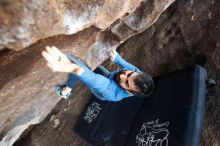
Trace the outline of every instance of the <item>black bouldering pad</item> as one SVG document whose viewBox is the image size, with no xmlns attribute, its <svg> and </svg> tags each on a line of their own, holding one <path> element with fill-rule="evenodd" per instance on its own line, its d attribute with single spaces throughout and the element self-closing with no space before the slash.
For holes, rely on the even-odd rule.
<svg viewBox="0 0 220 146">
<path fill-rule="evenodd" d="M 89 102 L 74 128 L 74 131 L 83 138 L 90 144 L 94 146 L 173 146 L 200 146 L 200 141 L 201 133 L 205 102 L 206 90 L 207 73 L 205 69 L 197 65 L 178 71 L 154 78 L 155 86 L 154 93 L 148 97 L 138 97 L 136 96 L 130 97 L 118 102 L 103 101 L 98 99 L 92 96 Z"/>
</svg>

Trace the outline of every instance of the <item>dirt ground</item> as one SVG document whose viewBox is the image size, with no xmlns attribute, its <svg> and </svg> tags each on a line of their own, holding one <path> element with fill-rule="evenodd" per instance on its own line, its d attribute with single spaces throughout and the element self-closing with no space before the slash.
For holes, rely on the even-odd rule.
<svg viewBox="0 0 220 146">
<path fill-rule="evenodd" d="M 142 33 L 131 38 L 123 44 L 122 44 L 118 50 L 121 55 L 128 61 L 154 76 L 162 75 L 163 74 L 186 67 L 193 64 L 199 64 L 203 66 L 207 69 L 210 78 L 215 79 L 218 84 L 215 88 L 213 96 L 208 96 L 206 99 L 206 109 L 204 121 L 204 125 L 202 135 L 201 146 L 220 146 L 220 21 L 219 17 L 220 11 L 220 1 L 203 0 L 201 1 L 197 0 L 192 3 L 192 1 L 178 1 L 162 14 L 155 24 Z M 73 97 L 69 100 L 61 100 L 53 110 L 42 123 L 34 126 L 28 130 L 18 142 L 13 146 L 83 146 L 89 145 L 76 135 L 72 130 L 80 114 L 88 101 L 91 94 L 83 84 L 79 84 L 73 91 Z M 108 60 L 105 65 L 109 70 L 113 70 L 117 68 Z M 5 55 L 10 55 L 10 52 L 6 52 Z"/>
</svg>

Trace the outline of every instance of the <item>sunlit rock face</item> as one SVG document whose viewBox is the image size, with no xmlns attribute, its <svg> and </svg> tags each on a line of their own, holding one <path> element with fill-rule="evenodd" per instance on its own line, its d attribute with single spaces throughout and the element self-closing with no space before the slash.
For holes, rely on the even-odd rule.
<svg viewBox="0 0 220 146">
<path fill-rule="evenodd" d="M 19 137 L 25 129 L 34 124 L 41 122 L 55 106 L 59 102 L 60 98 L 54 95 L 53 88 L 57 83 L 63 83 L 65 78 L 66 74 L 53 73 L 47 68 L 46 64 L 41 55 L 42 49 L 47 45 L 59 47 L 62 51 L 66 51 L 81 59 L 92 69 L 94 69 L 109 57 L 109 52 L 115 49 L 130 37 L 142 32 L 156 21 L 160 15 L 175 0 L 147 0 L 143 1 L 139 0 L 111 0 L 101 1 L 97 0 L 91 1 L 78 1 L 74 0 L 62 1 L 57 1 L 41 0 L 37 1 L 19 0 L 2 0 L 0 3 L 0 49 L 7 48 L 21 52 L 1 52 L 0 57 L 0 93 L 0 145 L 12 145 Z"/>
<path fill-rule="evenodd" d="M 41 0 L 2 0 L 0 3 L 0 49 L 7 48 L 15 50 L 19 50 L 24 48 L 37 41 L 37 40 L 60 34 L 66 34 L 70 35 L 82 30 L 86 27 L 93 25 L 100 29 L 105 29 L 109 27 L 115 20 L 120 19 L 124 15 L 133 11 L 139 5 L 142 0 L 80 0 L 82 1 L 74 0 L 61 1 Z"/>
</svg>

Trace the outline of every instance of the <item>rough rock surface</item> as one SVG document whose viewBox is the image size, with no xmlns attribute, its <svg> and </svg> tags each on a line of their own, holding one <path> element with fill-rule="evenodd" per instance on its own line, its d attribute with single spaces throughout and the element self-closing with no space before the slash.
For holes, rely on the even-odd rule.
<svg viewBox="0 0 220 146">
<path fill-rule="evenodd" d="M 114 22 L 119 19 L 126 14 L 132 12 L 136 7 L 140 5 L 141 0 L 87 0 L 77 1 L 79 0 L 63 0 L 59 1 L 43 0 L 1 0 L 0 3 L 0 49 L 7 48 L 15 50 L 19 50 L 27 47 L 40 39 L 49 37 L 61 34 L 73 34 L 83 29 L 92 25 L 100 29 L 104 30 L 110 26 Z"/>
<path fill-rule="evenodd" d="M 215 94 L 206 98 L 206 111 L 204 120 L 204 124 L 202 136 L 202 142 L 201 146 L 219 146 L 220 144 L 220 95 L 220 21 L 219 17 L 220 11 L 220 0 L 190 0 L 180 1 L 182 0 L 176 2 L 163 13 L 154 25 L 153 25 L 142 33 L 132 37 L 123 44 L 122 44 L 118 50 L 122 56 L 135 65 L 155 76 L 186 67 L 195 63 L 203 65 L 207 69 L 209 76 L 217 81 L 217 85 Z M 73 92 L 74 96 L 68 101 L 62 100 L 59 103 L 49 116 L 40 124 L 35 127 L 22 139 L 14 146 L 71 146 L 83 146 L 87 144 L 75 134 L 72 131 L 77 119 L 82 111 L 88 100 L 90 95 L 84 86 L 80 84 Z M 56 119 L 59 119 L 60 123 L 57 128 L 53 128 Z M 113 70 L 117 68 L 110 63 L 107 66 L 108 69 Z"/>
<path fill-rule="evenodd" d="M 47 1 L 32 1 L 33 6 L 28 3 L 23 5 L 24 1 L 18 1 L 10 3 L 14 1 L 2 1 L 1 3 L 5 5 L 4 9 L 7 12 L 13 13 L 13 15 L 6 15 L 9 13 L 0 13 L 0 16 L 9 20 L 3 21 L 9 28 L 3 27 L 6 25 L 2 25 L 0 31 L 4 29 L 5 37 L 9 31 L 9 37 L 16 38 L 15 41 L 9 44 L 13 47 L 7 47 L 17 49 L 29 45 L 40 38 L 48 37 L 48 33 L 56 36 L 40 40 L 28 48 L 23 50 L 18 53 L 11 51 L 5 50 L 1 52 L 0 73 L 0 89 L 1 93 L 0 98 L 0 145 L 12 145 L 19 137 L 25 129 L 34 124 L 41 122 L 58 102 L 60 98 L 55 96 L 53 92 L 54 85 L 63 81 L 65 74 L 52 73 L 46 66 L 44 61 L 40 54 L 43 48 L 47 45 L 54 45 L 82 59 L 93 69 L 99 65 L 108 58 L 108 53 L 117 47 L 130 37 L 143 31 L 155 22 L 160 15 L 174 0 L 147 0 L 142 2 L 139 6 L 135 5 L 133 1 L 125 2 L 112 0 L 102 4 L 105 9 L 100 10 L 100 15 L 94 15 L 95 18 L 90 19 L 90 15 L 83 18 L 87 23 L 88 18 L 88 25 L 80 24 L 82 19 L 79 19 L 84 12 L 79 9 L 77 17 L 70 21 L 80 25 L 80 28 L 70 33 L 73 33 L 87 27 L 87 28 L 73 35 L 56 35 L 60 33 L 67 33 L 64 31 L 60 31 L 60 19 L 54 20 L 57 18 L 55 14 L 64 15 L 59 10 L 67 9 L 63 5 L 70 5 L 77 6 L 73 3 L 67 2 L 62 5 L 53 5 L 56 1 L 51 2 Z M 29 15 L 37 20 L 39 25 L 32 24 L 32 27 L 24 26 L 21 32 L 15 30 L 20 27 L 20 21 L 23 17 L 28 18 Z M 89 6 L 89 12 L 97 12 L 92 8 L 96 9 L 94 5 L 88 5 L 96 3 L 101 4 L 97 1 L 88 1 L 79 2 L 85 9 Z M 54 125 L 55 129 L 63 124 L 56 118 Z M 56 12 L 45 11 L 49 8 L 44 8 L 44 3 L 52 10 Z M 32 36 L 32 33 L 28 36 L 25 32 L 30 32 L 36 28 Z M 25 9 L 27 16 L 20 15 Z M 26 45 L 17 47 L 16 45 L 26 44 L 24 42 L 28 42 Z M 10 17 L 16 14 L 19 16 L 10 19 Z M 13 19 L 15 25 L 9 26 Z M 41 23 L 44 23 L 43 28 L 39 27 Z M 27 30 L 23 31 L 24 28 L 27 29 L 31 28 L 31 31 Z M 28 39 L 32 39 L 33 35 L 34 40 L 26 41 Z M 128 35 L 122 35 L 129 31 Z M 118 2 L 124 3 L 119 6 Z M 22 7 L 27 6 L 27 10 Z M 22 37 L 17 37 L 20 33 Z M 46 14 L 51 15 L 48 18 Z M 24 24 L 30 23 L 25 21 Z M 14 9 L 10 8 L 14 5 Z M 16 25 L 19 20 L 18 27 Z M 36 8 L 33 11 L 32 7 Z M 122 25 L 127 26 L 122 28 Z M 79 88 L 83 91 L 84 88 Z M 117 22 L 115 20 L 120 18 Z M 4 38 L 1 40 L 8 40 Z M 116 6 L 117 10 L 114 10 Z M 18 13 L 15 13 L 17 9 Z M 115 12 L 109 13 L 111 11 Z M 89 26 L 93 24 L 94 26 Z"/>
</svg>

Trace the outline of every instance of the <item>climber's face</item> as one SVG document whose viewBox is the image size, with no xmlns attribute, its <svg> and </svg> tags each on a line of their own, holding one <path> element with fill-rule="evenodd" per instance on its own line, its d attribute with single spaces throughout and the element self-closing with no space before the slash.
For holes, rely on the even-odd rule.
<svg viewBox="0 0 220 146">
<path fill-rule="evenodd" d="M 116 79 L 119 85 L 127 91 L 133 93 L 138 91 L 138 90 L 135 84 L 135 80 L 136 78 L 140 73 L 132 71 L 127 70 L 119 72 L 116 76 Z"/>
</svg>

